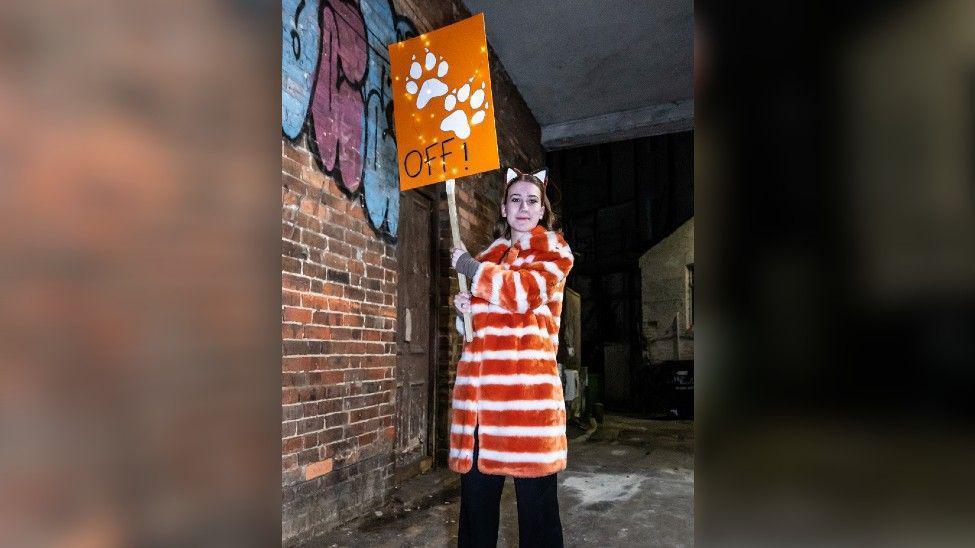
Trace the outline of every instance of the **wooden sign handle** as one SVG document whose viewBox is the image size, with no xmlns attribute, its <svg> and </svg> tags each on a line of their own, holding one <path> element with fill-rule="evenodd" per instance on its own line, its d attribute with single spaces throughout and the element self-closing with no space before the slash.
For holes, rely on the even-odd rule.
<svg viewBox="0 0 975 548">
<path fill-rule="evenodd" d="M 448 204 L 448 209 L 450 222 L 453 247 L 462 247 L 462 242 L 460 237 L 456 206 L 455 183 L 455 179 L 447 179 L 446 185 Z M 463 315 L 465 331 L 465 341 L 470 343 L 473 339 L 473 330 L 470 312 L 465 312 Z M 469 288 L 467 284 L 466 276 L 458 272 L 457 275 L 461 291 L 469 292 Z"/>
</svg>

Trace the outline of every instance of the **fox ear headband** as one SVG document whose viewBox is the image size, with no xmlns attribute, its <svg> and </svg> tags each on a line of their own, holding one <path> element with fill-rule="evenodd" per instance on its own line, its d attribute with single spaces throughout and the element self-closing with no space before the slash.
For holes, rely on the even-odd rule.
<svg viewBox="0 0 975 548">
<path fill-rule="evenodd" d="M 518 177 L 524 175 L 529 175 L 536 178 L 540 181 L 543 188 L 545 188 L 547 184 L 547 169 L 543 169 L 531 174 L 526 174 L 514 168 L 508 167 L 506 174 L 506 185 L 509 184 Z"/>
<path fill-rule="evenodd" d="M 533 173 L 525 173 L 515 168 L 507 168 L 505 177 L 506 181 L 505 187 L 502 194 L 506 197 L 507 190 L 513 182 L 522 176 L 532 177 L 538 180 L 543 191 L 543 194 L 550 194 L 548 191 L 547 167 Z M 556 185 L 552 185 L 555 192 L 555 196 L 551 198 L 553 207 L 561 202 L 561 189 Z"/>
</svg>

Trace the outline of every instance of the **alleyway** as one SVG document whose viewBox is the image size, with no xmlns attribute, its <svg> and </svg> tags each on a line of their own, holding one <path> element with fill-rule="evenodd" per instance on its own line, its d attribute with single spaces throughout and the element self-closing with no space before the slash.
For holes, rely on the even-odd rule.
<svg viewBox="0 0 975 548">
<path fill-rule="evenodd" d="M 689 546 L 693 544 L 693 421 L 655 421 L 608 415 L 603 424 L 588 438 L 570 442 L 568 470 L 559 474 L 561 514 L 567 546 Z M 393 502 L 374 516 L 347 524 L 308 546 L 377 546 L 390 547 L 423 546 L 455 546 L 459 497 L 458 474 L 441 470 L 422 476 L 393 496 Z M 516 547 L 518 535 L 514 488 L 509 478 L 504 491 L 499 546 Z M 415 496 L 421 488 L 437 494 Z"/>
</svg>

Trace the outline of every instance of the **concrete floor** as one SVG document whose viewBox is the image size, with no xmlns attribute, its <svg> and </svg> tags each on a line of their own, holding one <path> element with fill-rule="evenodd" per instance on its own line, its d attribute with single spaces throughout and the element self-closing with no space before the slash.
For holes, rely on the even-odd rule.
<svg viewBox="0 0 975 548">
<path fill-rule="evenodd" d="M 566 546 L 693 546 L 693 421 L 659 421 L 607 415 L 604 422 L 587 440 L 570 441 L 567 470 L 559 474 L 559 500 Z M 391 496 L 392 502 L 374 515 L 348 524 L 315 541 L 311 546 L 378 546 L 389 547 L 422 546 L 456 546 L 459 503 L 459 476 L 449 471 L 435 470 L 410 482 Z M 514 486 L 510 477 L 506 483 L 502 504 L 502 515 L 498 546 L 517 547 L 518 531 Z"/>
</svg>

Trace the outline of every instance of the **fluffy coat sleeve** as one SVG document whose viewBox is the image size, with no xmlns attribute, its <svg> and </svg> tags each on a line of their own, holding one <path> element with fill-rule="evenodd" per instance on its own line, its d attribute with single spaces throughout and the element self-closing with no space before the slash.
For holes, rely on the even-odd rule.
<svg viewBox="0 0 975 548">
<path fill-rule="evenodd" d="M 486 260 L 482 261 L 472 279 L 472 295 L 516 313 L 526 313 L 548 302 L 560 283 L 564 281 L 574 262 L 574 258 L 566 242 L 559 236 L 542 250 L 534 249 L 524 252 L 528 255 L 523 263 L 503 264 Z"/>
</svg>

